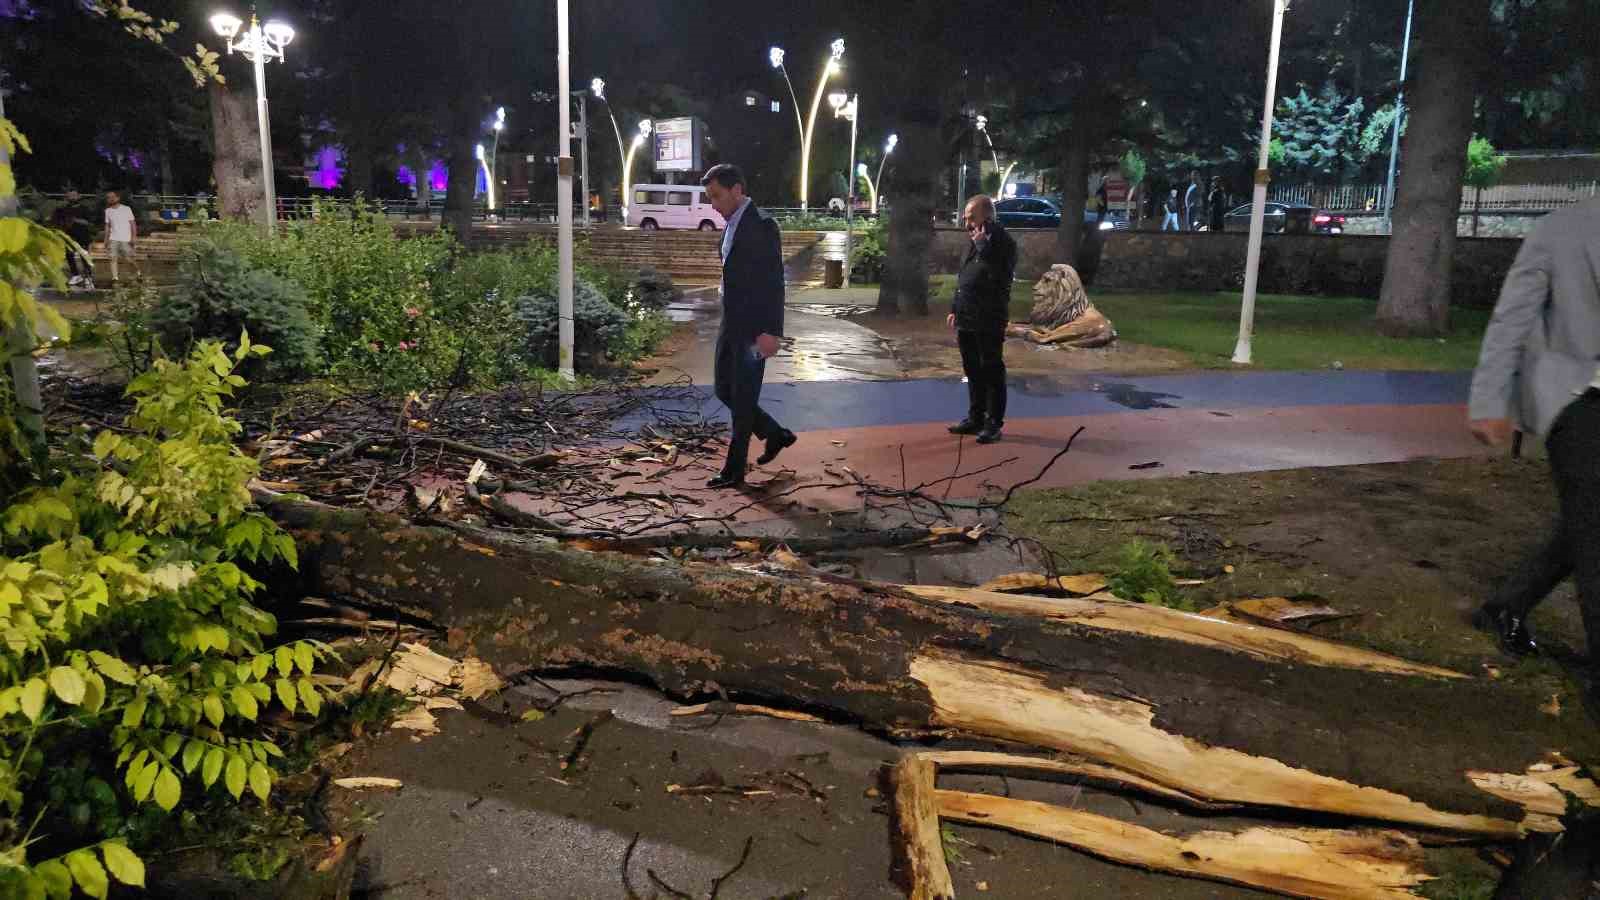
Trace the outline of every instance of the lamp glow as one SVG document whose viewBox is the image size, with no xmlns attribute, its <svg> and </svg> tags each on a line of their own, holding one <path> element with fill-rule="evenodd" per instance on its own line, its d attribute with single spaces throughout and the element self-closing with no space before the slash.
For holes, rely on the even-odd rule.
<svg viewBox="0 0 1600 900">
<path fill-rule="evenodd" d="M 769 49 L 769 62 L 773 68 L 782 68 L 785 54 L 783 49 L 775 46 Z"/>
<path fill-rule="evenodd" d="M 603 79 L 597 77 L 591 80 L 590 90 L 593 95 L 598 99 L 605 100 L 605 83 Z"/>
<path fill-rule="evenodd" d="M 219 36 L 230 40 L 237 35 L 243 23 L 239 18 L 227 13 L 217 13 L 210 18 L 210 22 L 213 28 Z"/>
<path fill-rule="evenodd" d="M 638 123 L 639 137 L 641 140 L 648 136 L 653 129 L 653 122 L 649 119 L 643 119 Z"/>
<path fill-rule="evenodd" d="M 848 95 L 843 92 L 834 92 L 829 94 L 828 99 L 837 116 L 844 108 L 848 100 Z"/>
<path fill-rule="evenodd" d="M 269 42 L 276 44 L 280 48 L 291 43 L 295 35 L 294 29 L 285 23 L 273 21 L 266 24 L 262 30 Z"/>
<path fill-rule="evenodd" d="M 845 42 L 843 38 L 839 38 L 831 43 L 831 59 L 835 62 L 839 61 L 842 57 L 845 50 Z"/>
</svg>

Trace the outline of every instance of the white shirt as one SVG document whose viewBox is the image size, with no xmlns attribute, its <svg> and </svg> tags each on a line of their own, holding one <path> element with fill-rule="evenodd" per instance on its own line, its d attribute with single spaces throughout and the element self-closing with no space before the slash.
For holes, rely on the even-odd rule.
<svg viewBox="0 0 1600 900">
<path fill-rule="evenodd" d="M 114 207 L 107 207 L 105 211 L 105 218 L 107 229 L 107 241 L 130 242 L 134 239 L 134 231 L 135 218 L 131 209 L 125 205 L 119 205 Z"/>
<path fill-rule="evenodd" d="M 747 197 L 727 220 L 721 243 L 721 253 L 723 261 L 726 261 L 731 251 L 736 230 L 743 214 L 752 201 Z"/>
</svg>

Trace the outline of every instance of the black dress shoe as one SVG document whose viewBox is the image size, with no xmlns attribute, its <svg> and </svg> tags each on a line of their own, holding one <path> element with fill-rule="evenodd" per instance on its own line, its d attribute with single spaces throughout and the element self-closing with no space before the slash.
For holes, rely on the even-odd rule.
<svg viewBox="0 0 1600 900">
<path fill-rule="evenodd" d="M 1486 603 L 1473 616 L 1474 627 L 1494 635 L 1502 651 L 1512 656 L 1521 657 L 1536 654 L 1539 648 L 1528 628 L 1524 617 L 1516 614 L 1504 607 Z"/>
<path fill-rule="evenodd" d="M 742 486 L 745 482 L 743 476 L 738 476 L 728 473 L 722 473 L 717 476 L 709 480 L 706 484 L 707 489 L 719 490 L 738 487 Z"/>
<path fill-rule="evenodd" d="M 969 418 L 947 428 L 949 433 L 957 435 L 972 435 L 979 434 L 983 429 L 981 425 L 973 420 Z"/>
<path fill-rule="evenodd" d="M 1000 428 L 996 426 L 990 426 L 981 431 L 976 438 L 976 443 L 986 445 L 1000 442 L 1002 438 L 1002 433 Z"/>
<path fill-rule="evenodd" d="M 764 452 L 756 459 L 757 465 L 765 465 L 775 460 L 781 452 L 797 442 L 797 436 L 792 431 L 784 431 L 766 440 Z"/>
</svg>

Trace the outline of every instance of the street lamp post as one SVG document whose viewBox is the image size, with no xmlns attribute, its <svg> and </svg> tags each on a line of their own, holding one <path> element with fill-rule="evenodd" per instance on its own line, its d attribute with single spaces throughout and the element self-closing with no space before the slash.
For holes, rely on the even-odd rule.
<svg viewBox="0 0 1600 900">
<path fill-rule="evenodd" d="M 869 189 L 870 203 L 870 210 L 876 216 L 878 200 L 876 183 L 872 180 L 868 165 L 864 162 L 857 164 L 857 177 L 866 182 Z"/>
<path fill-rule="evenodd" d="M 856 190 L 855 163 L 856 143 L 859 115 L 859 95 L 847 95 L 842 92 L 830 94 L 829 100 L 836 117 L 848 119 L 851 125 L 850 159 L 846 205 L 846 246 L 844 266 L 844 286 L 848 287 L 850 283 L 853 247 L 853 235 L 852 231 L 854 199 Z"/>
<path fill-rule="evenodd" d="M 996 174 L 1001 173 L 1001 169 L 997 151 L 987 128 L 987 117 L 979 114 L 976 118 L 976 129 L 983 134 L 991 151 Z M 1004 195 L 1004 185 L 1005 179 L 1009 174 L 1009 167 L 1001 177 L 1001 181 L 995 196 L 996 201 L 1002 199 Z"/>
<path fill-rule="evenodd" d="M 808 203 L 809 177 L 809 152 L 814 135 L 817 112 L 829 77 L 840 72 L 841 62 L 845 47 L 844 39 L 835 39 L 830 48 L 831 54 L 825 64 L 817 86 L 802 142 L 802 160 L 800 202 L 802 214 L 806 210 Z"/>
<path fill-rule="evenodd" d="M 576 137 L 580 140 L 580 176 L 582 191 L 582 210 L 583 226 L 587 231 L 592 226 L 589 202 L 590 190 L 589 186 L 588 143 L 588 133 L 586 107 L 587 91 L 573 91 L 572 95 L 577 98 L 579 115 Z"/>
<path fill-rule="evenodd" d="M 210 22 L 216 32 L 227 43 L 227 53 L 240 52 L 253 63 L 255 77 L 258 113 L 258 127 L 263 168 L 264 220 L 269 237 L 274 231 L 277 219 L 274 176 L 271 146 L 265 76 L 265 63 L 272 58 L 283 62 L 285 48 L 294 38 L 294 29 L 284 23 L 273 21 L 262 25 L 253 13 L 248 30 L 241 35 L 242 20 L 228 13 L 218 13 L 211 17 Z"/>
<path fill-rule="evenodd" d="M 494 137 L 492 145 L 493 149 L 488 161 L 486 168 L 488 186 L 489 218 L 493 219 L 496 206 L 495 200 L 497 196 L 498 142 L 505 125 L 505 110 L 503 106 L 497 108 L 495 120 L 493 124 Z"/>
<path fill-rule="evenodd" d="M 888 157 L 894 150 L 898 142 L 897 134 L 891 134 L 887 139 L 883 155 L 878 168 L 877 176 L 874 183 L 879 186 L 882 186 L 883 169 Z M 878 198 L 875 190 L 873 201 L 872 211 L 876 215 L 878 211 Z"/>
<path fill-rule="evenodd" d="M 619 166 L 627 157 L 627 152 L 624 146 L 620 129 L 610 104 L 605 95 L 605 83 L 603 79 L 596 77 L 591 82 L 590 91 L 596 98 L 605 103 L 609 118 L 613 126 L 619 153 Z M 627 205 L 626 189 L 624 186 L 621 198 L 624 213 Z M 627 180 L 625 172 L 623 182 Z M 624 225 L 626 224 L 624 215 Z"/>
<path fill-rule="evenodd" d="M 569 15 L 569 0 L 557 0 L 558 50 L 557 54 L 558 76 L 557 95 L 559 99 L 558 133 L 562 136 L 557 172 L 558 256 L 558 368 L 560 378 L 569 383 L 575 380 L 574 358 L 575 336 L 575 276 L 572 210 L 573 166 L 571 157 Z"/>
<path fill-rule="evenodd" d="M 474 148 L 476 158 L 485 177 L 487 210 L 487 215 L 492 217 L 492 212 L 495 207 L 495 194 L 494 177 L 483 145 L 480 141 Z"/>
<path fill-rule="evenodd" d="M 777 69 L 782 73 L 791 95 L 792 107 L 796 118 L 797 130 L 803 147 L 805 143 L 805 128 L 801 116 L 798 100 L 788 73 L 784 65 L 785 51 L 781 48 L 775 46 L 769 49 L 769 61 L 773 68 Z"/>
<path fill-rule="evenodd" d="M 1413 0 L 1408 0 L 1408 13 L 1406 22 L 1399 79 L 1399 88 L 1396 103 L 1390 154 L 1384 198 L 1384 232 L 1392 235 L 1392 212 L 1396 165 L 1403 119 L 1405 114 L 1404 91 L 1412 26 L 1414 6 Z"/>
<path fill-rule="evenodd" d="M 638 125 L 638 132 L 635 136 L 626 154 L 623 165 L 623 179 L 622 186 L 624 226 L 627 225 L 628 212 L 631 207 L 631 195 L 630 190 L 631 168 L 636 151 L 647 139 L 653 128 L 653 122 L 648 119 L 642 119 Z"/>
<path fill-rule="evenodd" d="M 1267 189 L 1270 178 L 1268 167 L 1279 54 L 1283 21 L 1289 0 L 1272 0 L 1274 9 L 1262 128 L 1258 152 L 1258 167 L 1255 174 L 1243 296 L 1238 340 L 1232 362 L 1239 365 L 1251 364 L 1254 309 L 1257 291 Z"/>
</svg>

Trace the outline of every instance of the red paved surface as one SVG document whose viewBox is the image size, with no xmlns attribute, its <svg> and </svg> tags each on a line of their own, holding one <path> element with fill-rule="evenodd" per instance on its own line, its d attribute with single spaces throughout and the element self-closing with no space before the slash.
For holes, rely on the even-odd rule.
<svg viewBox="0 0 1600 900">
<path fill-rule="evenodd" d="M 1060 487 L 1100 480 L 1173 477 L 1199 472 L 1224 473 L 1395 462 L 1418 458 L 1465 457 L 1487 453 L 1466 432 L 1464 407 L 1454 405 L 1358 406 L 1235 409 L 1222 416 L 1210 411 L 1170 409 L 1088 416 L 1013 420 L 1001 444 L 980 447 L 969 437 L 961 447 L 961 473 L 1014 459 L 1002 468 L 952 484 L 950 497 L 971 497 L 1033 477 L 1079 426 L 1085 429 L 1072 448 L 1034 487 Z M 808 432 L 771 467 L 751 473 L 756 486 L 744 492 L 709 492 L 702 485 L 722 460 L 711 458 L 656 479 L 620 479 L 616 490 L 665 491 L 682 498 L 666 516 L 693 514 L 716 516 L 739 510 L 738 519 L 752 521 L 821 511 L 858 509 L 862 501 L 855 486 L 827 487 L 822 485 L 850 480 L 845 468 L 880 486 L 892 488 L 938 481 L 955 472 L 959 440 L 940 423 L 868 427 Z M 793 473 L 763 490 L 759 485 L 784 467 Z M 1162 466 L 1148 469 L 1129 468 L 1153 462 Z M 772 495 L 803 488 L 785 496 Z"/>
</svg>

